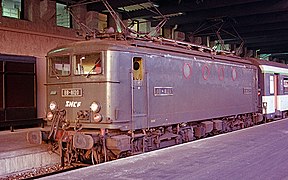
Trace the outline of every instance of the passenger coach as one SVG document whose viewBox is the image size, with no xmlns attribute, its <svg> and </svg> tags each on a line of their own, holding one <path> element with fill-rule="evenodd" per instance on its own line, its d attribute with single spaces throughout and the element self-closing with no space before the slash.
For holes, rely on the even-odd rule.
<svg viewBox="0 0 288 180">
<path fill-rule="evenodd" d="M 258 91 L 259 102 L 258 107 L 262 107 L 261 111 L 266 118 L 271 119 L 277 117 L 284 117 L 287 115 L 288 107 L 288 67 L 286 64 L 282 64 L 274 62 L 252 59 L 251 61 L 258 67 L 259 77 L 259 93 Z"/>
</svg>

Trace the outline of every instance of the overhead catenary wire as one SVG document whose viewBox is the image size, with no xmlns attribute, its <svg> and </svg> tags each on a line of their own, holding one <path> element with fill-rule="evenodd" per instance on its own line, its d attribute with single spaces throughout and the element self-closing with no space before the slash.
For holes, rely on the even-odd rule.
<svg viewBox="0 0 288 180">
<path fill-rule="evenodd" d="M 127 29 L 127 28 L 123 22 L 114 10 L 107 1 L 108 0 L 101 0 L 106 8 L 109 12 L 113 18 L 117 26 L 117 28 L 118 30 L 118 26 L 121 30 L 119 31 L 124 32 L 126 33 Z"/>
</svg>

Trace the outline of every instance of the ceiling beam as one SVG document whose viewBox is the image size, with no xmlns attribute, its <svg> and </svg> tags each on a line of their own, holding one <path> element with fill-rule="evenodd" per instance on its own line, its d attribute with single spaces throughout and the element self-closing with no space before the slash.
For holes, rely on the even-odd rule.
<svg viewBox="0 0 288 180">
<path fill-rule="evenodd" d="M 249 44 L 260 43 L 258 44 L 272 43 L 276 41 L 288 41 L 288 36 L 278 35 L 273 35 L 269 36 L 265 36 L 251 37 L 245 37 L 244 40 L 245 44 Z M 226 44 L 235 44 L 240 42 L 238 41 L 236 41 L 232 39 L 226 39 L 228 40 L 224 40 Z"/>
<path fill-rule="evenodd" d="M 278 53 L 287 53 L 288 51 L 288 45 L 281 45 L 277 46 L 265 47 L 260 48 L 260 52 L 258 53 L 263 54 Z M 253 48 L 256 49 L 258 48 Z"/>
<path fill-rule="evenodd" d="M 170 14 L 178 12 L 184 13 L 187 12 L 203 10 L 214 8 L 228 7 L 232 6 L 245 4 L 250 3 L 264 1 L 262 0 L 216 0 L 218 1 L 212 0 L 206 0 L 201 3 L 196 4 L 198 3 L 195 1 L 190 1 L 189 3 L 181 2 L 179 3 L 175 1 L 175 3 L 171 5 L 165 6 L 166 3 L 167 5 L 167 0 L 164 2 L 160 3 L 160 7 L 157 9 L 163 14 Z M 124 14 L 123 15 L 123 19 L 136 18 L 142 18 L 154 16 L 154 14 L 144 9 L 142 10 L 131 12 L 130 11 L 129 16 Z"/>
<path fill-rule="evenodd" d="M 281 44 L 270 45 L 266 44 L 262 44 L 261 46 L 250 47 L 253 49 L 260 48 L 265 49 L 269 49 L 282 48 L 286 48 L 287 52 L 288 52 L 288 48 L 287 50 L 288 47 L 288 44 L 286 43 L 279 43 Z"/>
<path fill-rule="evenodd" d="M 284 41 L 276 41 L 272 42 L 256 43 L 247 43 L 244 45 L 245 47 L 254 48 L 259 48 L 257 49 L 266 48 L 278 46 L 287 46 L 288 44 L 288 40 Z M 288 52 L 288 49 L 287 50 Z"/>
<path fill-rule="evenodd" d="M 260 32 L 263 34 L 267 33 L 272 34 L 279 31 L 282 32 L 282 30 L 287 31 L 288 33 L 288 20 L 287 22 L 275 23 L 267 24 L 263 25 L 245 26 L 239 27 L 236 29 L 236 33 L 235 31 L 231 26 L 227 27 L 222 27 L 219 32 L 223 35 L 227 37 L 228 34 L 226 33 L 230 33 L 236 35 L 237 35 L 237 33 L 241 36 L 239 37 L 244 37 L 248 35 L 246 34 L 253 34 L 262 35 L 257 33 Z M 192 32 L 195 36 L 201 36 L 210 35 L 212 32 L 212 35 L 215 35 L 216 31 L 219 27 L 221 25 L 216 25 L 218 26 L 214 26 L 213 25 L 214 29 L 213 31 L 212 26 L 208 29 L 204 31 Z"/>
<path fill-rule="evenodd" d="M 272 36 L 276 36 L 281 37 L 287 36 L 288 29 L 281 29 L 279 30 L 263 31 L 252 32 L 244 33 L 241 34 L 242 39 L 251 38 L 270 38 Z M 227 41 L 235 39 L 230 35 L 225 34 L 221 34 L 221 38 L 225 41 L 227 38 Z M 217 36 L 214 34 L 210 34 L 210 39 L 213 40 L 218 40 Z"/>
<path fill-rule="evenodd" d="M 280 54 L 274 53 L 276 54 L 271 54 L 272 59 L 273 58 L 284 59 L 288 60 L 288 54 Z M 287 62 L 286 61 L 286 63 L 287 63 Z"/>
<path fill-rule="evenodd" d="M 286 25 L 288 21 L 288 12 L 286 11 L 281 11 L 281 12 L 262 14 L 260 14 L 249 16 L 238 17 L 233 19 L 230 19 L 230 24 L 234 26 L 237 30 L 242 28 L 243 27 L 264 26 L 265 28 L 266 24 L 269 24 L 278 23 L 278 25 L 283 26 L 281 25 Z M 192 32 L 196 30 L 200 25 L 205 23 L 205 21 L 201 21 L 203 22 L 199 22 L 184 24 L 180 25 L 177 30 L 185 32 Z M 154 24 L 153 22 L 152 25 Z"/>
<path fill-rule="evenodd" d="M 129 5 L 139 4 L 147 2 L 147 0 L 124 0 L 126 1 L 120 0 L 110 0 L 108 1 L 111 7 L 116 11 L 117 11 L 117 8 L 120 7 L 131 6 Z M 94 3 L 87 5 L 87 10 L 89 11 L 93 11 L 102 12 L 103 10 L 107 10 L 104 4 L 100 1 L 101 2 Z"/>
<path fill-rule="evenodd" d="M 241 33 L 241 37 L 247 38 L 248 37 L 260 37 L 258 36 L 263 37 L 263 36 L 266 37 L 264 36 L 268 37 L 274 35 L 280 35 L 284 36 L 286 34 L 287 36 L 288 29 L 279 29 L 277 30 L 266 30 L 262 31 L 248 32 Z"/>
<path fill-rule="evenodd" d="M 56 3 L 65 4 L 65 5 L 69 5 L 77 3 L 77 1 L 71 0 L 56 0 Z"/>
<path fill-rule="evenodd" d="M 251 3 L 250 5 L 246 4 L 235 6 L 219 8 L 206 10 L 187 13 L 185 16 L 172 17 L 166 24 L 167 25 L 183 24 L 199 22 L 203 21 L 207 19 L 211 19 L 221 17 L 237 17 L 246 16 L 269 13 L 284 11 L 288 11 L 288 5 L 287 0 L 279 0 L 275 1 L 267 1 Z"/>
<path fill-rule="evenodd" d="M 287 10 L 282 11 L 280 10 L 276 12 L 265 13 L 261 13 L 254 15 L 245 16 L 237 17 L 235 19 L 236 24 L 239 26 L 244 26 L 259 25 L 271 23 L 273 23 L 287 21 L 288 17 L 288 13 Z"/>
<path fill-rule="evenodd" d="M 281 53 L 287 53 L 287 48 L 285 49 L 279 49 L 275 48 L 277 49 L 262 49 L 257 53 L 262 54 L 266 54 Z"/>
</svg>

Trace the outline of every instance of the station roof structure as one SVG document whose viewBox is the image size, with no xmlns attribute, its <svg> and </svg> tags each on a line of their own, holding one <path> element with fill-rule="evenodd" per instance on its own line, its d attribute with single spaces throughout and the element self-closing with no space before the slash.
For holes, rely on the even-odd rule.
<svg viewBox="0 0 288 180">
<path fill-rule="evenodd" d="M 226 44 L 240 44 L 239 39 L 244 42 L 244 46 L 251 50 L 255 50 L 260 54 L 270 54 L 274 57 L 288 59 L 288 0 L 282 0 L 216 0 L 141 0 L 107 0 L 113 9 L 121 14 L 123 20 L 128 19 L 135 20 L 140 19 L 144 19 L 151 22 L 155 27 L 160 21 L 164 17 L 168 19 L 164 26 L 172 28 L 177 26 L 177 30 L 185 33 L 194 37 L 198 37 L 209 36 L 211 40 L 221 38 Z M 107 12 L 105 7 L 101 0 L 57 0 L 58 2 L 70 5 L 81 4 L 85 4 L 88 11 Z"/>
</svg>

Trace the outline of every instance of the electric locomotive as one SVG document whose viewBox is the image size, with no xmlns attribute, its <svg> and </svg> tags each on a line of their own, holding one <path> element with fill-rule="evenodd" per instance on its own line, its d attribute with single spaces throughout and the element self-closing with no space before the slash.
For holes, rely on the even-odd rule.
<svg viewBox="0 0 288 180">
<path fill-rule="evenodd" d="M 259 89 L 258 76 L 258 66 L 251 61 L 223 52 L 219 54 L 209 48 L 178 41 L 165 39 L 149 40 L 133 39 L 120 40 L 116 38 L 107 38 L 73 43 L 53 49 L 47 54 L 47 124 L 51 127 L 49 131 L 35 132 L 29 132 L 28 138 L 31 143 L 42 143 L 42 140 L 51 144 L 55 151 L 59 151 L 63 163 L 89 162 L 94 164 L 129 155 L 141 153 L 207 136 L 251 126 L 263 120 L 258 94 Z"/>
</svg>

